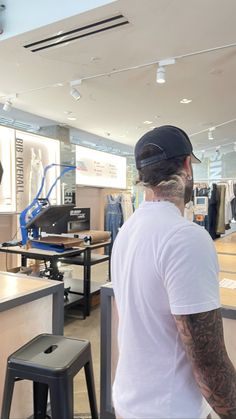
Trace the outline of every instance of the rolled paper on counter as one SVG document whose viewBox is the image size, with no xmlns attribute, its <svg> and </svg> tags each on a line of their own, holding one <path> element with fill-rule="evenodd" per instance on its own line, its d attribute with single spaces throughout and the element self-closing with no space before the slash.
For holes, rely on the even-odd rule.
<svg viewBox="0 0 236 419">
<path fill-rule="evenodd" d="M 107 231 L 93 230 L 86 230 L 77 233 L 79 237 L 79 238 L 84 240 L 85 244 L 95 244 L 100 242 L 109 241 L 111 236 L 111 232 Z"/>
</svg>

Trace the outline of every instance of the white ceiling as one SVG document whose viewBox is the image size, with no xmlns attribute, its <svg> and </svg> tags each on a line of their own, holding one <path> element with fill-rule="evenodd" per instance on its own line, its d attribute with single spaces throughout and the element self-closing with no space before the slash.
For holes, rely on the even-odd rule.
<svg viewBox="0 0 236 419">
<path fill-rule="evenodd" d="M 64 124 L 133 146 L 140 136 L 151 127 L 164 124 L 171 124 L 179 126 L 186 130 L 191 137 L 196 149 L 205 149 L 236 141 L 236 46 L 216 50 L 210 52 L 195 54 L 196 52 L 220 47 L 236 43 L 236 0 L 145 0 L 119 0 L 108 5 L 46 26 L 0 42 L 1 67 L 0 72 L 0 101 L 4 103 L 4 98 L 18 93 L 13 106 L 19 109 Z M 64 32 L 108 18 L 123 13 L 130 23 L 126 25 L 37 52 L 30 52 L 24 45 L 55 35 L 60 31 Z M 185 56 L 192 53 L 193 55 L 176 59 L 176 64 L 166 67 L 166 83 L 162 85 L 156 84 L 156 74 L 157 64 L 148 65 L 144 67 L 120 72 L 115 71 L 154 62 L 167 58 Z M 82 97 L 77 103 L 70 95 L 70 81 L 82 78 L 82 83 L 78 88 Z M 210 127 L 220 125 L 214 132 L 214 140 L 209 142 L 207 132 Z M 67 119 L 66 110 L 78 119 L 72 122 Z M 186 105 L 180 103 L 181 98 L 189 98 L 193 101 Z M 55 83 L 64 83 L 61 87 L 55 87 Z M 149 125 L 144 121 L 151 121 Z"/>
</svg>

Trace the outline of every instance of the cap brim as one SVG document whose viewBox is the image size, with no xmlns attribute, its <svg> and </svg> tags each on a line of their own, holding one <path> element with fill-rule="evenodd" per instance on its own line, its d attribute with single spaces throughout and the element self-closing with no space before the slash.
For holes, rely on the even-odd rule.
<svg viewBox="0 0 236 419">
<path fill-rule="evenodd" d="M 192 152 L 191 154 L 191 162 L 195 164 L 197 164 L 201 163 L 201 160 L 196 157 Z"/>
</svg>

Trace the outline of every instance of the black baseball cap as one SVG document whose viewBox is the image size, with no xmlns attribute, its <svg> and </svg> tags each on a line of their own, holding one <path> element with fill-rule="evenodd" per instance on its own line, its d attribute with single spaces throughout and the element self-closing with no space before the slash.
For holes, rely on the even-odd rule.
<svg viewBox="0 0 236 419">
<path fill-rule="evenodd" d="M 134 153 L 135 157 L 136 165 L 137 169 L 141 169 L 145 167 L 159 162 L 163 160 L 167 160 L 175 157 L 186 156 L 190 155 L 192 163 L 202 163 L 193 153 L 193 148 L 189 138 L 187 134 L 181 129 L 177 127 L 169 125 L 165 125 L 163 126 L 157 127 L 143 135 L 136 144 Z M 155 153 L 151 156 L 141 160 L 140 157 L 146 146 L 152 146 L 156 147 L 157 153 L 155 156 Z"/>
</svg>

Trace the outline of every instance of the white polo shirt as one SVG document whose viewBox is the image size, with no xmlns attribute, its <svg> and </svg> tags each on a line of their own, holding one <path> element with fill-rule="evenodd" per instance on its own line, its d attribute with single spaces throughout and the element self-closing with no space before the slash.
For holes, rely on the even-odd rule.
<svg viewBox="0 0 236 419">
<path fill-rule="evenodd" d="M 118 342 L 119 348 L 119 357 L 113 389 L 113 400 L 115 409 L 123 419 L 149 419 L 166 418 L 191 419 L 206 418 L 212 409 L 202 396 L 194 378 L 191 366 L 188 360 L 177 330 L 173 315 L 189 314 L 210 311 L 220 307 L 218 278 L 218 261 L 212 240 L 207 232 L 201 227 L 185 219 L 175 205 L 169 202 L 144 202 L 122 227 L 114 243 L 112 254 L 112 281 L 119 314 Z"/>
</svg>

